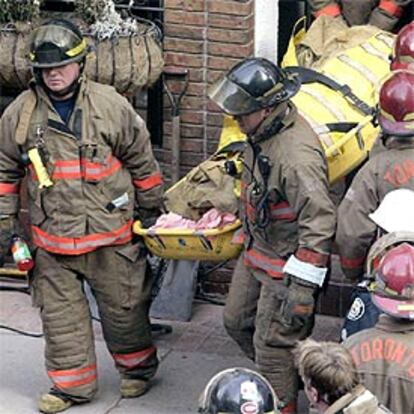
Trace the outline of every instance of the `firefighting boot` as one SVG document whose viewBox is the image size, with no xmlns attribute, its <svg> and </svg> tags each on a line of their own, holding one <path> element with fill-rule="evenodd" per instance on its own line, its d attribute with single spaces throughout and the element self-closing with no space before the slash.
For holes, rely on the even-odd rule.
<svg viewBox="0 0 414 414">
<path fill-rule="evenodd" d="M 120 391 L 122 398 L 136 398 L 144 394 L 149 389 L 149 385 L 148 381 L 143 380 L 139 379 L 121 379 Z"/>
<path fill-rule="evenodd" d="M 38 407 L 40 412 L 47 414 L 59 413 L 67 409 L 73 405 L 73 401 L 63 399 L 58 396 L 48 393 L 41 395 L 38 403 Z"/>
</svg>

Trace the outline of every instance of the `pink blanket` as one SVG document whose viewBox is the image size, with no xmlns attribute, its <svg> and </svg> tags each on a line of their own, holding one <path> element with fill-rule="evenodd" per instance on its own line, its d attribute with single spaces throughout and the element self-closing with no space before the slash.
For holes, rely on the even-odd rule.
<svg viewBox="0 0 414 414">
<path fill-rule="evenodd" d="M 154 226 L 149 229 L 151 230 L 163 228 L 166 229 L 191 229 L 198 230 L 219 228 L 237 221 L 237 217 L 230 213 L 223 213 L 213 208 L 203 215 L 203 216 L 200 220 L 196 221 L 184 218 L 177 214 L 171 212 L 160 216 Z"/>
</svg>

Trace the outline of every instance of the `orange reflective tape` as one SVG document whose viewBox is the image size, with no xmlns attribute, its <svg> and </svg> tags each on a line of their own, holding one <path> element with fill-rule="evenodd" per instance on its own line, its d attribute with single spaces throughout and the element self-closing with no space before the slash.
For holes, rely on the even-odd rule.
<svg viewBox="0 0 414 414">
<path fill-rule="evenodd" d="M 322 254 L 311 250 L 306 248 L 299 248 L 296 252 L 295 254 L 296 258 L 302 261 L 318 266 L 326 266 L 329 258 L 329 254 Z"/>
<path fill-rule="evenodd" d="M 243 229 L 239 228 L 234 234 L 231 241 L 232 244 L 243 244 L 245 239 L 245 235 L 244 234 Z"/>
<path fill-rule="evenodd" d="M 97 248 L 102 246 L 123 244 L 131 240 L 132 236 L 132 220 L 119 228 L 110 232 L 92 234 L 77 238 L 74 238 L 58 236 L 48 233 L 36 226 L 32 226 L 32 232 L 34 244 L 50 252 L 59 254 L 76 255 L 86 253 L 94 250 Z"/>
<path fill-rule="evenodd" d="M 123 367 L 132 368 L 139 366 L 144 362 L 156 352 L 155 345 L 145 349 L 137 352 L 126 354 L 113 354 L 113 357 L 117 363 Z"/>
<path fill-rule="evenodd" d="M 378 7 L 383 10 L 385 11 L 392 16 L 399 18 L 403 15 L 403 8 L 397 5 L 394 1 L 390 0 L 381 0 L 379 5 Z"/>
<path fill-rule="evenodd" d="M 134 186 L 141 190 L 148 190 L 154 187 L 163 183 L 163 180 L 160 172 L 158 172 L 154 174 L 143 179 L 137 179 L 133 181 Z"/>
<path fill-rule="evenodd" d="M 48 371 L 48 375 L 56 386 L 61 389 L 78 387 L 95 381 L 97 377 L 96 364 L 94 364 L 86 367 L 73 369 Z"/>
<path fill-rule="evenodd" d="M 250 249 L 244 252 L 244 263 L 246 266 L 262 270 L 272 277 L 277 278 L 283 278 L 283 268 L 286 263 L 285 260 L 275 258 L 271 258 L 262 254 L 254 249 Z"/>
<path fill-rule="evenodd" d="M 96 381 L 97 377 L 97 374 L 93 374 L 83 379 L 71 381 L 64 381 L 54 382 L 58 388 L 72 388 L 81 386 L 92 383 L 92 382 Z"/>
<path fill-rule="evenodd" d="M 341 10 L 339 5 L 335 3 L 332 3 L 313 13 L 315 17 L 318 17 L 322 15 L 326 15 L 334 17 L 338 16 L 341 14 Z"/>
<path fill-rule="evenodd" d="M 345 268 L 352 269 L 356 269 L 362 267 L 365 261 L 365 256 L 351 259 L 341 256 L 340 258 L 340 262 L 343 267 Z"/>
<path fill-rule="evenodd" d="M 18 184 L 4 183 L 0 183 L 0 195 L 17 194 L 19 191 L 19 186 Z"/>
<path fill-rule="evenodd" d="M 73 376 L 80 375 L 86 373 L 90 371 L 96 371 L 96 364 L 94 364 L 81 368 L 77 368 L 65 370 L 54 370 L 48 371 L 48 373 L 49 377 L 64 376 Z"/>
</svg>

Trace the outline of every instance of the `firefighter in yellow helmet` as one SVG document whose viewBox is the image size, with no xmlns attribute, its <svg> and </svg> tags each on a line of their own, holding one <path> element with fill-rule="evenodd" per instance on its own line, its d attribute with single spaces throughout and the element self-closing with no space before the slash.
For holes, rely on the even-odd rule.
<svg viewBox="0 0 414 414">
<path fill-rule="evenodd" d="M 307 0 L 315 17 L 325 15 L 342 18 L 346 24 L 350 26 L 367 24 L 375 26 L 383 30 L 392 31 L 397 25 L 404 12 L 405 7 L 412 3 L 412 0 Z"/>
<path fill-rule="evenodd" d="M 61 412 L 74 404 L 91 401 L 97 391 L 97 371 L 90 312 L 83 288 L 84 281 L 89 284 L 97 301 L 105 340 L 121 377 L 120 392 L 123 397 L 137 397 L 146 391 L 158 365 L 156 350 L 152 342 L 148 313 L 151 281 L 147 268 L 145 250 L 140 240 L 132 242 L 131 224 L 134 216 L 151 221 L 159 214 L 162 192 L 162 177 L 153 155 L 148 132 L 144 122 L 129 103 L 111 87 L 87 80 L 83 75 L 87 46 L 78 28 L 71 21 L 57 19 L 48 22 L 31 32 L 30 57 L 35 81 L 7 108 L 0 121 L 0 201 L 1 255 L 7 252 L 19 208 L 19 192 L 22 179 L 27 173 L 27 189 L 35 265 L 30 279 L 34 305 L 39 307 L 46 341 L 46 369 L 52 384 L 51 390 L 40 397 L 39 410 L 45 413 Z M 27 133 L 18 135 L 25 123 Z"/>
<path fill-rule="evenodd" d="M 290 98 L 298 91 L 300 84 L 297 78 L 266 59 L 248 58 L 233 67 L 209 92 L 210 98 L 226 113 L 234 116 L 240 128 L 247 136 L 247 147 L 244 152 L 244 165 L 241 180 L 241 207 L 240 216 L 243 223 L 243 229 L 239 242 L 244 243 L 244 250 L 236 265 L 224 313 L 224 323 L 227 331 L 250 358 L 254 360 L 261 374 L 267 378 L 282 402 L 282 413 L 295 413 L 298 388 L 298 378 L 293 362 L 292 350 L 296 341 L 307 337 L 312 331 L 317 291 L 324 283 L 336 221 L 335 209 L 328 195 L 327 163 L 319 141 L 312 129 L 298 113 Z"/>
</svg>

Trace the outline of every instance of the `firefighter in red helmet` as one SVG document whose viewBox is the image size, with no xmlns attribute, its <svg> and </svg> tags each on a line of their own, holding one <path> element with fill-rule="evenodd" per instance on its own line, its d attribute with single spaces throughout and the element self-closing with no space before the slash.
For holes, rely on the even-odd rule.
<svg viewBox="0 0 414 414">
<path fill-rule="evenodd" d="M 377 249 L 381 258 L 378 266 L 375 271 L 375 280 L 372 285 L 372 299 L 383 313 L 375 327 L 362 331 L 350 337 L 344 342 L 344 346 L 349 349 L 365 386 L 372 392 L 377 395 L 381 402 L 391 409 L 395 413 L 414 413 L 414 401 L 412 394 L 414 387 L 414 361 L 413 357 L 414 353 L 414 233 L 406 232 L 404 233 L 390 233 L 379 240 L 372 248 L 381 243 L 386 246 L 386 237 L 396 243 L 383 251 Z"/>
<path fill-rule="evenodd" d="M 394 47 L 394 51 L 391 66 L 391 70 L 403 69 L 407 69 L 414 72 L 414 20 L 401 29 L 397 36 Z"/>
<path fill-rule="evenodd" d="M 338 210 L 338 225 L 336 237 L 342 268 L 346 276 L 354 280 L 359 280 L 363 274 L 364 265 L 369 248 L 375 240 L 377 235 L 377 225 L 369 218 L 369 214 L 373 213 L 387 194 L 394 190 L 401 188 L 414 190 L 414 73 L 407 71 L 392 72 L 380 89 L 379 110 L 379 122 L 381 129 L 381 138 L 386 148 L 374 156 L 364 165 L 355 177 Z"/>
</svg>

